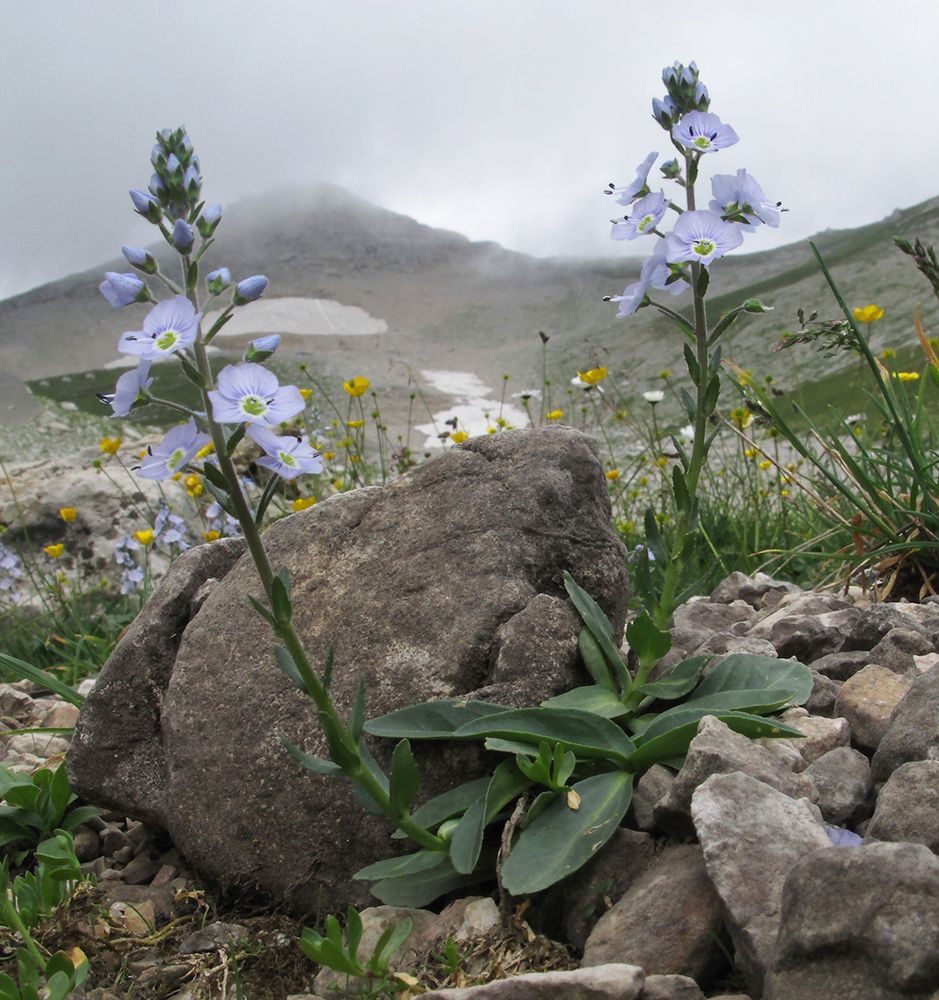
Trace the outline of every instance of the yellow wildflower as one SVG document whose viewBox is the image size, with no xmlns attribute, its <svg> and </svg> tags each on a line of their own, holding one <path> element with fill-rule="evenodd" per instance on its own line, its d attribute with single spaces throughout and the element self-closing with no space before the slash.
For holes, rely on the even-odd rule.
<svg viewBox="0 0 939 1000">
<path fill-rule="evenodd" d="M 577 371 L 578 377 L 582 382 L 592 386 L 606 377 L 607 371 L 605 367 L 600 367 L 584 372 Z"/>
<path fill-rule="evenodd" d="M 903 382 L 914 381 L 919 379 L 919 373 L 915 372 L 897 372 L 896 377 Z"/>
<path fill-rule="evenodd" d="M 662 455 L 656 460 L 655 464 L 662 468 L 665 468 L 667 464 L 667 460 L 666 456 Z"/>
<path fill-rule="evenodd" d="M 57 559 L 64 553 L 64 544 L 59 543 L 52 545 L 48 545 L 44 547 L 44 551 L 49 558 Z"/>
<path fill-rule="evenodd" d="M 66 507 L 59 510 L 60 516 L 64 522 L 71 523 L 75 521 L 77 512 L 75 507 Z"/>
<path fill-rule="evenodd" d="M 784 489 L 780 491 L 780 496 L 785 497 L 789 496 L 790 495 L 790 491 Z"/>
<path fill-rule="evenodd" d="M 634 523 L 628 520 L 618 523 L 616 526 L 619 531 L 626 534 L 632 533 L 635 529 Z"/>
<path fill-rule="evenodd" d="M 563 415 L 564 410 L 559 409 L 553 410 L 545 414 L 546 418 L 550 420 L 559 420 Z"/>
<path fill-rule="evenodd" d="M 854 310 L 853 315 L 857 321 L 865 323 L 870 323 L 880 319 L 884 314 L 884 310 L 873 304 L 863 307 L 859 307 Z"/>
<path fill-rule="evenodd" d="M 314 497 L 302 497 L 293 501 L 291 507 L 293 511 L 300 511 L 309 508 L 316 502 Z"/>
<path fill-rule="evenodd" d="M 666 369 L 659 372 L 658 375 L 659 378 L 665 380 L 669 378 L 673 374 L 671 369 Z"/>
<path fill-rule="evenodd" d="M 312 394 L 312 389 L 308 388 L 303 388 L 298 390 L 301 396 L 304 400 L 308 400 Z"/>
<path fill-rule="evenodd" d="M 893 349 L 885 348 L 880 353 L 880 357 L 886 359 L 891 359 L 896 358 L 896 353 Z"/>
<path fill-rule="evenodd" d="M 203 491 L 203 487 L 197 474 L 188 474 L 183 481 L 189 495 L 193 497 L 200 495 Z"/>
<path fill-rule="evenodd" d="M 105 437 L 100 440 L 99 445 L 100 450 L 106 454 L 113 455 L 117 452 L 122 442 L 120 437 L 111 438 Z"/>
<path fill-rule="evenodd" d="M 738 407 L 730 411 L 730 419 L 742 429 L 746 428 L 753 418 L 753 414 L 745 407 Z"/>
<path fill-rule="evenodd" d="M 143 529 L 145 530 L 140 530 L 133 533 L 133 537 L 142 545 L 147 546 L 151 544 L 154 537 L 154 533 L 152 529 Z"/>
<path fill-rule="evenodd" d="M 347 394 L 353 397 L 358 397 L 364 394 L 370 384 L 369 380 L 361 376 L 357 376 L 349 381 L 343 383 L 343 388 Z"/>
<path fill-rule="evenodd" d="M 352 429 L 358 429 L 364 426 L 365 420 L 352 420 L 347 422 L 347 426 Z"/>
<path fill-rule="evenodd" d="M 459 444 L 468 439 L 468 434 L 463 431 L 457 431 L 452 433 L 450 437 L 452 442 L 456 444 Z"/>
<path fill-rule="evenodd" d="M 182 477 L 182 472 L 178 472 L 174 474 L 169 478 L 173 481 L 179 481 Z"/>
<path fill-rule="evenodd" d="M 766 460 L 759 463 L 759 468 L 764 471 L 769 469 L 772 464 L 770 461 Z"/>
<path fill-rule="evenodd" d="M 207 457 L 214 449 L 214 444 L 210 442 L 197 452 L 195 458 L 199 459 L 203 459 Z"/>
<path fill-rule="evenodd" d="M 325 451 L 321 453 L 321 456 L 324 460 L 329 461 L 333 460 L 335 457 L 335 453 L 330 451 Z"/>
<path fill-rule="evenodd" d="M 648 477 L 643 476 L 638 479 L 638 484 L 640 487 L 648 485 Z"/>
<path fill-rule="evenodd" d="M 493 434 L 496 432 L 496 428 L 491 426 L 488 426 L 486 430 L 487 435 L 488 434 Z"/>
<path fill-rule="evenodd" d="M 215 530 L 211 530 L 207 531 L 203 531 L 202 534 L 203 538 L 207 541 L 212 541 L 216 540 L 221 537 L 219 532 Z"/>
<path fill-rule="evenodd" d="M 756 456 L 756 451 L 752 449 L 744 449 L 744 456 L 748 459 L 754 459 Z"/>
<path fill-rule="evenodd" d="M 620 473 L 618 469 L 613 469 L 608 471 L 604 474 L 608 480 L 613 482 L 619 479 Z"/>
</svg>

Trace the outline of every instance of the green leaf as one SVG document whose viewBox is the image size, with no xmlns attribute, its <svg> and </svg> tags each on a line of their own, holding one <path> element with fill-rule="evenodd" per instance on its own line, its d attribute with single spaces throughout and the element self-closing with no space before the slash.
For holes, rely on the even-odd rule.
<svg viewBox="0 0 939 1000">
<path fill-rule="evenodd" d="M 324 689 L 328 693 L 330 689 L 334 662 L 334 646 L 330 645 L 327 652 L 322 681 Z"/>
<path fill-rule="evenodd" d="M 487 791 L 491 778 L 483 777 L 463 784 L 431 799 L 418 808 L 412 815 L 412 819 L 425 829 L 433 829 L 447 820 L 462 813 Z M 400 839 L 406 836 L 402 831 L 395 831 L 391 837 Z"/>
<path fill-rule="evenodd" d="M 392 755 L 391 768 L 389 779 L 389 795 L 392 818 L 399 818 L 407 815 L 409 805 L 421 787 L 420 773 L 407 739 L 403 739 L 396 745 Z"/>
<path fill-rule="evenodd" d="M 696 697 L 659 714 L 653 723 L 644 729 L 642 736 L 637 742 L 644 743 L 669 729 L 675 724 L 674 720 L 685 720 L 693 717 L 702 718 L 706 715 L 718 715 L 725 712 L 747 711 L 751 714 L 759 715 L 778 710 L 788 704 L 793 695 L 793 689 L 771 689 L 738 690 L 724 691 L 701 698 Z"/>
<path fill-rule="evenodd" d="M 633 749 L 633 744 L 619 726 L 608 720 L 588 712 L 542 708 L 511 710 L 479 719 L 462 726 L 456 733 L 457 738 L 493 736 L 539 744 L 542 740 L 552 743 L 559 742 L 582 757 L 608 759 L 622 765 Z"/>
<path fill-rule="evenodd" d="M 693 715 L 683 721 L 675 718 L 673 728 L 649 740 L 640 740 L 641 744 L 630 758 L 629 765 L 638 772 L 655 763 L 667 761 L 685 754 L 697 731 L 702 716 Z M 759 738 L 788 737 L 797 738 L 805 736 L 800 731 L 776 720 L 740 712 L 704 712 L 716 717 L 734 731 L 753 739 Z"/>
<path fill-rule="evenodd" d="M 565 709 L 570 708 L 595 714 L 610 719 L 618 718 L 629 713 L 629 708 L 621 702 L 614 692 L 600 685 L 593 685 L 576 688 L 563 694 L 553 697 L 542 702 L 542 707 L 548 708 Z"/>
<path fill-rule="evenodd" d="M 647 508 L 644 514 L 644 522 L 645 544 L 655 557 L 656 561 L 663 565 L 670 561 L 670 553 L 662 537 L 655 514 L 651 508 Z"/>
<path fill-rule="evenodd" d="M 738 690 L 776 688 L 796 689 L 792 704 L 804 704 L 811 695 L 814 683 L 812 672 L 808 667 L 795 661 L 742 653 L 733 653 L 721 660 L 701 683 L 692 695 L 694 699 L 729 690 Z"/>
<path fill-rule="evenodd" d="M 631 684 L 631 680 L 621 655 L 612 640 L 613 630 L 608 618 L 590 594 L 576 583 L 570 574 L 565 570 L 563 576 L 566 590 L 573 604 L 600 647 L 608 665 L 614 673 L 619 684 L 627 692 Z"/>
<path fill-rule="evenodd" d="M 358 743 L 360 739 L 365 719 L 366 697 L 366 684 L 364 675 L 361 675 L 356 695 L 350 715 L 348 727 L 350 734 L 355 742 Z"/>
<path fill-rule="evenodd" d="M 713 658 L 709 655 L 701 655 L 688 658 L 676 664 L 657 680 L 643 684 L 637 691 L 660 700 L 673 700 L 683 697 L 694 689 L 706 664 Z"/>
<path fill-rule="evenodd" d="M 453 835 L 450 850 L 451 863 L 456 871 L 461 874 L 469 874 L 474 871 L 481 851 L 484 829 L 486 824 L 487 796 L 482 796 L 469 808 L 460 820 Z"/>
<path fill-rule="evenodd" d="M 267 608 L 266 608 L 256 599 L 250 595 L 246 595 L 248 600 L 257 613 L 267 621 L 273 627 L 277 628 L 277 623 L 274 617 Z"/>
<path fill-rule="evenodd" d="M 684 387 L 679 387 L 679 395 L 687 416 L 693 426 L 696 419 L 696 406 L 695 402 L 689 393 Z"/>
<path fill-rule="evenodd" d="M 386 905 L 424 907 L 442 895 L 494 877 L 494 859 L 490 859 L 487 864 L 481 864 L 479 870 L 471 874 L 459 874 L 448 859 L 432 869 L 397 878 L 383 880 L 371 886 L 370 893 Z"/>
<path fill-rule="evenodd" d="M 587 671 L 599 685 L 603 685 L 607 689 L 615 696 L 616 684 L 601 646 L 588 626 L 584 625 L 580 630 L 578 638 L 579 649 Z"/>
<path fill-rule="evenodd" d="M 79 806 L 67 812 L 61 821 L 61 825 L 66 831 L 71 831 L 88 820 L 100 815 L 101 811 L 98 807 L 92 806 Z"/>
<path fill-rule="evenodd" d="M 344 774 L 343 770 L 338 764 L 313 755 L 307 754 L 281 734 L 277 734 L 288 753 L 306 769 L 319 774 L 330 776 Z"/>
<path fill-rule="evenodd" d="M 520 773 L 514 761 L 508 760 L 501 763 L 493 773 L 486 794 L 486 813 L 485 824 L 489 823 L 501 812 L 504 807 L 514 800 L 531 786 L 531 782 Z"/>
<path fill-rule="evenodd" d="M 273 648 L 274 655 L 277 665 L 286 676 L 304 693 L 309 694 L 307 687 L 289 651 L 283 646 L 275 645 Z"/>
<path fill-rule="evenodd" d="M 441 864 L 447 859 L 447 855 L 442 851 L 421 851 L 400 857 L 386 859 L 369 865 L 356 872 L 351 878 L 357 880 L 369 880 L 399 877 L 429 870 Z"/>
<path fill-rule="evenodd" d="M 626 814 L 632 797 L 633 776 L 622 771 L 613 771 L 587 778 L 572 787 L 581 799 L 576 811 L 569 807 L 565 796 L 561 796 L 545 809 L 520 836 L 504 864 L 501 872 L 504 888 L 513 895 L 533 893 L 549 887 L 581 867 L 606 843 Z"/>
<path fill-rule="evenodd" d="M 181 355 L 177 354 L 181 364 L 183 371 L 186 376 L 200 391 L 206 389 L 206 383 L 200 371 Z"/>
<path fill-rule="evenodd" d="M 657 662 L 670 650 L 672 642 L 670 633 L 654 624 L 647 611 L 643 610 L 626 628 L 626 639 L 631 649 L 643 665 Z"/>
<path fill-rule="evenodd" d="M 674 497 L 677 509 L 681 512 L 686 512 L 690 511 L 691 505 L 691 500 L 682 470 L 679 466 L 674 466 L 672 476 Z"/>
<path fill-rule="evenodd" d="M 292 617 L 292 606 L 290 594 L 289 575 L 286 581 L 278 574 L 272 579 L 270 597 L 273 614 L 279 624 L 288 624 Z"/>
<path fill-rule="evenodd" d="M 208 479 L 206 479 L 205 485 L 213 497 L 219 504 L 222 509 L 231 516 L 236 516 L 234 507 L 227 489 L 221 489 Z M 207 462 L 204 468 L 210 468 Z"/>
<path fill-rule="evenodd" d="M 359 756 L 346 743 L 346 735 L 339 725 L 331 715 L 321 711 L 318 715 L 319 722 L 327 741 L 331 759 L 345 771 L 353 771 L 359 764 Z"/>
<path fill-rule="evenodd" d="M 205 462 L 203 470 L 203 474 L 206 480 L 214 485 L 221 490 L 228 494 L 229 485 L 224 475 L 218 467 L 210 462 Z"/>
<path fill-rule="evenodd" d="M 387 970 L 388 962 L 393 955 L 402 947 L 410 934 L 414 924 L 410 917 L 406 917 L 393 927 L 387 927 L 379 938 L 372 956 L 368 960 L 366 964 L 373 971 L 379 974 Z"/>
<path fill-rule="evenodd" d="M 704 408 L 706 413 L 710 414 L 716 406 L 720 393 L 720 378 L 715 373 L 708 382 L 705 392 L 704 401 Z"/>
<path fill-rule="evenodd" d="M 444 699 L 402 709 L 368 721 L 363 730 L 371 735 L 402 739 L 444 739 L 454 738 L 454 733 L 467 722 L 490 715 L 511 710 L 506 707 L 478 701 L 466 701 L 458 699 Z"/>
<path fill-rule="evenodd" d="M 697 383 L 699 379 L 700 369 L 692 346 L 686 342 L 683 346 L 684 359 L 693 383 Z"/>
<path fill-rule="evenodd" d="M 706 294 L 709 282 L 709 272 L 706 267 L 702 267 L 700 271 L 697 286 L 697 294 L 699 298 L 703 298 Z"/>
</svg>

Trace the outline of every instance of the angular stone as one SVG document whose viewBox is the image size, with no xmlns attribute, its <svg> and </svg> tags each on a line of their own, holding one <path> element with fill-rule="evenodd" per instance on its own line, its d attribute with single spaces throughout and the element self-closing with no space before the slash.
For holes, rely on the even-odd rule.
<svg viewBox="0 0 939 1000">
<path fill-rule="evenodd" d="M 731 626 L 737 623 L 754 623 L 757 619 L 757 614 L 747 603 L 738 600 L 728 604 L 711 603 L 705 598 L 694 598 L 676 608 L 673 615 L 675 627 L 680 629 L 691 628 L 705 628 L 717 632 L 729 630 Z"/>
<path fill-rule="evenodd" d="M 764 747 L 737 733 L 713 716 L 706 716 L 699 724 L 697 734 L 690 745 L 682 768 L 666 795 L 654 806 L 653 815 L 657 826 L 677 839 L 694 834 L 691 805 L 694 791 L 712 775 L 742 772 L 794 799 L 805 797 L 814 800 L 817 794 L 811 782 L 801 775 L 794 773 L 790 767 Z"/>
<path fill-rule="evenodd" d="M 850 745 L 851 731 L 847 720 L 843 718 L 830 719 L 811 715 L 802 707 L 796 706 L 788 709 L 780 715 L 781 721 L 798 729 L 804 734 L 804 738 L 758 739 L 756 743 L 770 749 L 778 745 L 790 746 L 800 755 L 805 767 L 836 747 L 846 747 Z"/>
<path fill-rule="evenodd" d="M 686 976 L 674 975 L 653 975 L 646 978 L 639 1000 L 704 1000 L 704 995 L 694 980 Z"/>
<path fill-rule="evenodd" d="M 876 808 L 864 836 L 873 840 L 922 844 L 935 853 L 939 853 L 939 760 L 910 761 L 894 771 L 878 793 Z"/>
<path fill-rule="evenodd" d="M 776 580 L 764 573 L 758 571 L 751 578 L 736 570 L 722 581 L 710 595 L 710 600 L 715 603 L 731 603 L 737 600 L 742 600 L 752 607 L 758 609 L 764 606 L 773 606 L 785 593 L 796 594 L 801 593 L 801 588 L 792 583 Z M 770 595 L 775 596 L 777 601 L 766 601 Z"/>
<path fill-rule="evenodd" d="M 872 650 L 891 630 L 899 628 L 910 629 L 925 634 L 918 620 L 906 611 L 907 606 L 883 602 L 874 604 L 862 611 L 846 639 L 845 650 Z"/>
<path fill-rule="evenodd" d="M 654 816 L 654 807 L 668 792 L 675 780 L 675 773 L 662 765 L 656 764 L 645 771 L 636 783 L 631 805 L 631 814 L 634 822 L 640 831 L 653 831 L 656 827 Z"/>
<path fill-rule="evenodd" d="M 881 666 L 870 664 L 843 683 L 836 700 L 835 713 L 848 720 L 854 745 L 866 750 L 876 750 L 887 730 L 893 710 L 911 687 L 911 681 Z"/>
<path fill-rule="evenodd" d="M 877 664 L 899 674 L 906 674 L 914 671 L 917 666 L 913 656 L 921 656 L 936 652 L 934 642 L 919 629 L 903 628 L 894 628 L 887 633 L 870 652 L 870 662 Z"/>
<path fill-rule="evenodd" d="M 841 824 L 854 815 L 867 800 L 873 787 L 870 764 L 865 754 L 846 746 L 835 748 L 817 759 L 806 769 L 805 774 L 814 784 L 818 792 L 818 805 L 826 822 L 835 825 Z"/>
<path fill-rule="evenodd" d="M 863 998 L 867 1000 L 925 1000 L 933 996 L 939 979 L 939 860 L 922 845 L 881 843 L 855 847 L 833 848 L 808 854 L 795 864 L 784 885 L 780 925 L 773 965 L 766 979 L 765 1000 L 806 1000 L 810 998 Z"/>
<path fill-rule="evenodd" d="M 833 715 L 837 696 L 841 683 L 819 673 L 815 669 L 815 662 L 810 668 L 813 674 L 813 687 L 812 692 L 804 707 L 811 715 L 821 717 L 829 717 Z"/>
<path fill-rule="evenodd" d="M 785 877 L 795 863 L 806 854 L 831 845 L 818 812 L 807 800 L 794 800 L 747 774 L 713 774 L 693 795 L 692 814 L 709 876 L 727 909 L 727 925 L 736 950 L 735 959 L 753 997 L 761 997 L 763 978 L 771 961 L 780 918 L 780 907 Z"/>
<path fill-rule="evenodd" d="M 639 1000 L 646 975 L 640 967 L 618 964 L 612 964 L 585 969 L 528 974 L 512 978 L 498 980 L 479 986 L 431 991 L 422 995 L 426 1000 Z"/>
<path fill-rule="evenodd" d="M 865 666 L 872 662 L 869 650 L 847 650 L 843 649 L 837 652 L 826 654 L 812 661 L 812 669 L 817 672 L 829 678 L 840 681 L 844 681 L 858 672 Z"/>
<path fill-rule="evenodd" d="M 875 783 L 885 781 L 894 770 L 902 764 L 912 760 L 939 759 L 939 669 L 934 669 L 916 678 L 909 690 L 896 707 L 890 719 L 887 731 L 881 740 L 872 760 L 872 772 Z"/>
<path fill-rule="evenodd" d="M 825 655 L 837 652 L 843 646 L 845 625 L 852 620 L 856 610 L 852 608 L 818 615 L 788 615 L 774 624 L 768 637 L 780 658 L 795 658 L 800 662 L 808 664 Z"/>
<path fill-rule="evenodd" d="M 564 569 L 600 602 L 620 638 L 627 605 L 627 552 L 611 527 L 608 486 L 594 441 L 570 429 L 555 428 L 472 438 L 388 485 L 342 494 L 273 524 L 263 536 L 271 564 L 291 570 L 295 625 L 316 668 L 322 667 L 330 645 L 336 650 L 331 694 L 341 716 L 349 717 L 360 679 L 366 681 L 369 717 L 432 699 L 477 697 L 529 706 L 587 680 L 570 639 L 571 614 L 562 610 Z M 206 875 L 224 882 L 254 886 L 301 910 L 366 902 L 367 884 L 350 879 L 356 869 L 408 847 L 389 838 L 390 826 L 353 804 L 347 781 L 306 772 L 282 749 L 280 733 L 307 753 L 328 755 L 313 706 L 274 665 L 270 627 L 250 608 L 245 595 L 261 592 L 253 563 L 246 557 L 218 581 L 176 645 L 157 664 L 106 668 L 79 721 L 82 751 L 69 768 L 84 798 L 111 803 L 161 824 L 190 862 Z M 415 744 L 427 798 L 487 770 L 480 745 Z M 521 630 L 526 620 L 543 632 L 523 659 Z M 387 769 L 393 743 L 376 739 L 368 742 L 379 763 Z M 139 759 L 147 760 L 149 784 L 141 790 Z M 108 725 L 123 712 L 118 740 Z"/>
<path fill-rule="evenodd" d="M 701 982 L 722 966 L 723 958 L 715 940 L 722 926 L 722 905 L 705 869 L 701 848 L 696 845 L 677 845 L 666 848 L 657 861 L 598 922 L 586 943 L 582 966 L 591 967 L 619 961 L 642 966 L 648 975 L 682 975 Z"/>
<path fill-rule="evenodd" d="M 745 653 L 773 658 L 777 656 L 775 647 L 768 640 L 756 638 L 746 635 L 740 636 L 727 632 L 715 632 L 699 645 L 692 650 L 692 655 L 714 655 L 715 659 L 708 667 L 713 667 L 724 654 L 737 653 Z"/>
</svg>

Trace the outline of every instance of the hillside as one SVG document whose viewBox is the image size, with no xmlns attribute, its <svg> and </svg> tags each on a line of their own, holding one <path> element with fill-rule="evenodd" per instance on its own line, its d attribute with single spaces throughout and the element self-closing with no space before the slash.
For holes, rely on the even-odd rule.
<svg viewBox="0 0 939 1000">
<path fill-rule="evenodd" d="M 289 339 L 278 356 L 281 361 L 303 360 L 331 379 L 365 373 L 379 389 L 399 392 L 407 386 L 408 370 L 439 369 L 472 372 L 489 385 L 500 385 L 502 372 L 513 374 L 513 387 L 541 381 L 540 329 L 550 336 L 548 371 L 562 387 L 577 368 L 603 364 L 628 396 L 649 389 L 662 368 L 680 369 L 680 333 L 652 308 L 622 321 L 602 296 L 619 292 L 638 275 L 639 259 L 538 259 L 430 227 L 377 207 L 334 186 L 320 185 L 245 200 L 229 207 L 207 259 L 211 267 L 228 266 L 237 278 L 260 272 L 271 278 L 267 298 L 296 297 L 325 299 L 360 308 L 387 324 L 387 333 L 373 336 L 330 335 Z M 112 310 L 97 290 L 103 270 L 130 270 L 121 257 L 93 269 L 43 286 L 0 303 L 0 380 L 6 400 L 15 398 L 19 381 L 55 378 L 108 365 L 117 358 L 115 343 L 123 330 L 140 326 L 142 309 Z M 824 362 L 806 349 L 773 354 L 780 333 L 794 324 L 798 306 L 833 317 L 837 310 L 806 243 L 718 261 L 712 269 L 710 312 L 712 317 L 753 295 L 776 308 L 769 316 L 745 317 L 734 326 L 727 351 L 738 364 L 790 386 L 815 379 L 851 359 Z M 877 346 L 898 347 L 915 339 L 911 309 L 922 299 L 926 325 L 937 314 L 926 283 L 891 242 L 895 233 L 939 243 L 939 198 L 860 229 L 819 234 L 817 240 L 850 304 L 879 303 L 888 315 L 871 330 Z M 165 246 L 151 248 L 164 261 L 174 256 Z M 688 309 L 690 294 L 667 304 Z"/>
</svg>

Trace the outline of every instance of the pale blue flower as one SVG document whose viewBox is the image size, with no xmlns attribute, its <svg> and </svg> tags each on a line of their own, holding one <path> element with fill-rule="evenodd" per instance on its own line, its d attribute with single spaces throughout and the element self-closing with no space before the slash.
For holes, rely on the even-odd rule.
<svg viewBox="0 0 939 1000">
<path fill-rule="evenodd" d="M 859 846 L 863 844 L 863 838 L 856 834 L 848 830 L 826 826 L 825 831 L 834 846 L 838 847 L 855 846 Z"/>
<path fill-rule="evenodd" d="M 676 222 L 674 230 L 666 236 L 666 259 L 670 264 L 685 261 L 697 262 L 705 266 L 743 243 L 743 236 L 740 227 L 726 222 L 713 212 L 705 210 L 685 211 Z"/>
<path fill-rule="evenodd" d="M 222 209 L 220 204 L 214 204 L 202 212 L 197 220 L 197 226 L 201 235 L 204 239 L 208 239 L 217 227 L 221 217 Z"/>
<path fill-rule="evenodd" d="M 658 152 L 652 152 L 647 157 L 637 168 L 636 178 L 628 185 L 620 187 L 610 184 L 606 194 L 617 196 L 616 200 L 619 205 L 628 205 L 643 193 L 646 186 L 648 174 L 658 155 Z"/>
<path fill-rule="evenodd" d="M 135 188 L 129 192 L 137 212 L 152 223 L 158 223 L 162 216 L 159 202 L 153 195 Z"/>
<path fill-rule="evenodd" d="M 209 293 L 215 295 L 219 294 L 232 283 L 231 275 L 228 268 L 224 267 L 206 274 L 206 283 Z"/>
<path fill-rule="evenodd" d="M 652 256 L 644 261 L 639 280 L 626 288 L 622 295 L 610 297 L 609 301 L 618 302 L 620 308 L 615 318 L 623 318 L 636 312 L 650 288 L 670 291 L 673 296 L 681 293 L 688 285 L 680 276 L 680 269 L 669 265 L 666 255 L 666 239 L 658 238 Z"/>
<path fill-rule="evenodd" d="M 177 250 L 184 254 L 188 253 L 192 248 L 194 241 L 194 235 L 192 227 L 181 217 L 175 223 L 172 235 L 173 243 Z"/>
<path fill-rule="evenodd" d="M 209 435 L 198 431 L 194 418 L 190 417 L 188 422 L 172 428 L 165 436 L 161 444 L 155 448 L 148 448 L 147 454 L 137 472 L 140 476 L 157 480 L 164 480 L 181 471 L 210 440 Z"/>
<path fill-rule="evenodd" d="M 133 273 L 127 273 L 105 272 L 105 279 L 99 286 L 99 290 L 113 307 L 123 307 L 135 302 L 145 302 L 151 297 L 144 282 Z"/>
<path fill-rule="evenodd" d="M 263 294 L 269 282 L 265 276 L 260 275 L 256 275 L 243 280 L 237 284 L 233 297 L 234 305 L 242 305 L 260 298 Z"/>
<path fill-rule="evenodd" d="M 653 117 L 662 127 L 667 129 L 671 127 L 674 122 L 678 120 L 680 114 L 674 101 L 669 95 L 662 100 L 655 98 L 652 103 L 653 107 Z"/>
<path fill-rule="evenodd" d="M 649 193 L 634 204 L 632 214 L 614 222 L 611 234 L 611 238 L 615 240 L 631 240 L 643 235 L 652 233 L 665 214 L 669 203 L 662 190 L 657 193 Z"/>
<path fill-rule="evenodd" d="M 157 263 L 154 257 L 146 250 L 138 247 L 124 246 L 121 251 L 129 263 L 148 274 L 153 274 L 157 269 Z"/>
<path fill-rule="evenodd" d="M 158 303 L 144 320 L 142 331 L 124 332 L 118 345 L 118 351 L 149 360 L 163 358 L 195 342 L 202 313 L 195 313 L 194 306 L 183 296 L 179 295 L 171 299 Z"/>
<path fill-rule="evenodd" d="M 747 173 L 746 169 L 738 169 L 736 175 L 715 175 L 711 180 L 713 199 L 709 204 L 709 209 L 715 213 L 747 230 L 753 231 L 761 222 L 775 228 L 779 226 L 780 209 L 778 204 L 767 200 L 759 184 Z"/>
<path fill-rule="evenodd" d="M 140 396 L 148 390 L 153 381 L 148 375 L 151 364 L 151 360 L 141 359 L 136 369 L 126 372 L 118 378 L 113 394 L 98 393 L 98 399 L 112 407 L 112 416 L 125 417 L 130 413 L 133 406 Z"/>
<path fill-rule="evenodd" d="M 731 146 L 739 141 L 737 134 L 730 126 L 723 124 L 718 116 L 708 112 L 692 111 L 687 113 L 673 129 L 672 136 L 675 141 L 692 152 L 707 153 Z"/>
<path fill-rule="evenodd" d="M 280 335 L 275 334 L 259 338 L 250 342 L 245 352 L 244 359 L 247 362 L 261 362 L 265 361 L 275 353 L 280 343 Z"/>
<path fill-rule="evenodd" d="M 227 366 L 220 371 L 218 377 L 218 388 L 208 393 L 213 409 L 213 419 L 220 423 L 257 423 L 267 426 L 275 426 L 289 419 L 305 408 L 305 402 L 295 386 L 279 386 L 276 375 L 260 365 L 249 362 L 236 366 Z"/>
<path fill-rule="evenodd" d="M 323 471 L 323 465 L 319 454 L 306 442 L 290 435 L 278 436 L 263 427 L 253 424 L 247 428 L 247 434 L 265 451 L 265 457 L 257 459 L 257 464 L 265 467 L 285 479 L 291 479 L 300 474 L 316 474 Z"/>
</svg>

